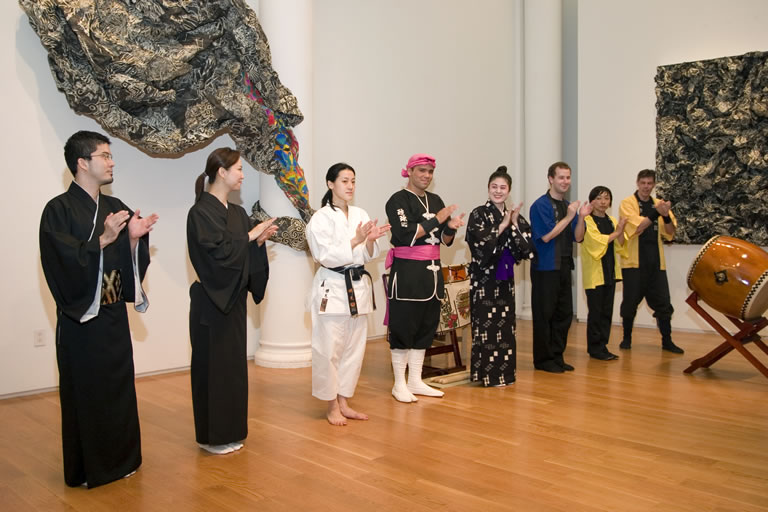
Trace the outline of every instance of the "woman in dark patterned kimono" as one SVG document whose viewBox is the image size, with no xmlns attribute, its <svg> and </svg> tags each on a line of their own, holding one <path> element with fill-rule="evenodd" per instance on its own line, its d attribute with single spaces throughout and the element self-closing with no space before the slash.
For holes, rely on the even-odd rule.
<svg viewBox="0 0 768 512">
<path fill-rule="evenodd" d="M 248 389 L 246 337 L 247 294 L 249 290 L 257 304 L 263 299 L 268 277 L 268 263 L 265 242 L 277 229 L 272 218 L 253 227 L 246 212 L 241 206 L 228 202 L 230 192 L 240 189 L 243 180 L 242 163 L 239 152 L 228 148 L 219 148 L 209 155 L 204 173 L 195 181 L 196 201 L 189 212 L 187 222 L 187 237 L 189 256 L 198 278 L 190 287 L 190 339 L 192 347 L 191 370 L 192 397 L 196 439 L 202 449 L 215 454 L 226 454 L 240 449 L 247 434 L 247 401 Z M 203 187 L 206 176 L 209 183 L 208 191 L 204 192 Z"/>
<path fill-rule="evenodd" d="M 472 260 L 469 268 L 471 288 L 470 302 L 473 334 L 471 362 L 471 381 L 481 381 L 484 386 L 502 387 L 514 383 L 516 374 L 515 305 L 514 265 L 525 259 L 532 259 L 534 251 L 529 223 L 519 213 L 522 203 L 510 210 L 504 204 L 510 193 L 511 179 L 505 166 L 501 166 L 490 176 L 488 184 L 489 201 L 471 211 L 467 225 L 466 240 L 470 249 Z"/>
</svg>

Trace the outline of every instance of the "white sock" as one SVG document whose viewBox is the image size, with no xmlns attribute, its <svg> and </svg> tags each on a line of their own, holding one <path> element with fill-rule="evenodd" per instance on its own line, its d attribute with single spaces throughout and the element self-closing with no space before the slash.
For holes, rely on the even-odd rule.
<svg viewBox="0 0 768 512">
<path fill-rule="evenodd" d="M 440 397 L 445 396 L 443 392 L 433 388 L 424 383 L 421 378 L 423 363 L 425 356 L 426 349 L 419 350 L 410 350 L 408 356 L 408 375 L 407 388 L 411 393 L 434 397 Z"/>
<path fill-rule="evenodd" d="M 405 374 L 407 365 L 408 353 L 410 351 L 403 349 L 391 349 L 391 355 L 394 378 L 394 386 L 392 390 L 392 394 L 399 402 L 409 403 L 417 400 L 409 391 L 406 383 Z"/>
<path fill-rule="evenodd" d="M 235 450 L 228 444 L 218 445 L 214 445 L 198 443 L 201 448 L 209 452 L 217 455 L 230 453 Z"/>
<path fill-rule="evenodd" d="M 237 451 L 241 449 L 244 446 L 243 443 L 239 442 L 232 442 L 234 443 L 230 443 L 226 446 L 229 446 L 233 451 Z"/>
</svg>

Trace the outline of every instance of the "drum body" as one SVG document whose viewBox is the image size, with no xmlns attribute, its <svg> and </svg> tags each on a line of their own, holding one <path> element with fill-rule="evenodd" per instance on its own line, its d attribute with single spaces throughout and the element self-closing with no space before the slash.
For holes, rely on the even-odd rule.
<svg viewBox="0 0 768 512">
<path fill-rule="evenodd" d="M 768 253 L 755 245 L 736 238 L 725 236 L 715 236 L 705 243 L 692 264 L 688 273 L 687 281 L 689 288 L 696 292 L 703 301 L 716 310 L 728 316 L 748 321 L 759 319 L 768 307 Z"/>
<path fill-rule="evenodd" d="M 467 264 L 460 264 L 458 265 L 443 266 L 442 271 L 445 283 L 448 283 L 456 281 L 462 281 L 468 278 Z"/>
</svg>

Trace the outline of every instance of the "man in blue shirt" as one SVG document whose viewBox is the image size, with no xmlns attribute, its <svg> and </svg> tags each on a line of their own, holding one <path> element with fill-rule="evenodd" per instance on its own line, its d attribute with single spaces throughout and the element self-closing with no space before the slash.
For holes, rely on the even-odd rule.
<svg viewBox="0 0 768 512">
<path fill-rule="evenodd" d="M 591 203 L 586 203 L 580 208 L 580 201 L 569 202 L 564 198 L 571 185 L 571 168 L 566 162 L 556 162 L 548 168 L 549 190 L 531 205 L 530 212 L 532 235 L 537 254 L 532 263 L 531 271 L 532 293 L 531 299 L 533 323 L 533 356 L 535 369 L 559 374 L 574 368 L 564 361 L 563 354 L 566 347 L 568 331 L 573 318 L 572 287 L 571 271 L 575 268 L 572 254 L 573 242 L 582 242 L 585 229 L 584 218 L 591 213 Z"/>
</svg>

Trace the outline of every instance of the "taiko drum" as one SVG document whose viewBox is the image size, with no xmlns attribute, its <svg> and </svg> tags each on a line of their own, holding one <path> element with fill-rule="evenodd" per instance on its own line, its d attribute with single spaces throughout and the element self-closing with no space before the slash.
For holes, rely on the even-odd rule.
<svg viewBox="0 0 768 512">
<path fill-rule="evenodd" d="M 687 279 L 688 286 L 707 304 L 716 310 L 726 315 L 748 321 L 757 320 L 768 308 L 768 253 L 755 245 L 739 239 L 727 236 L 715 236 L 705 243 L 697 255 L 690 268 Z"/>
</svg>

